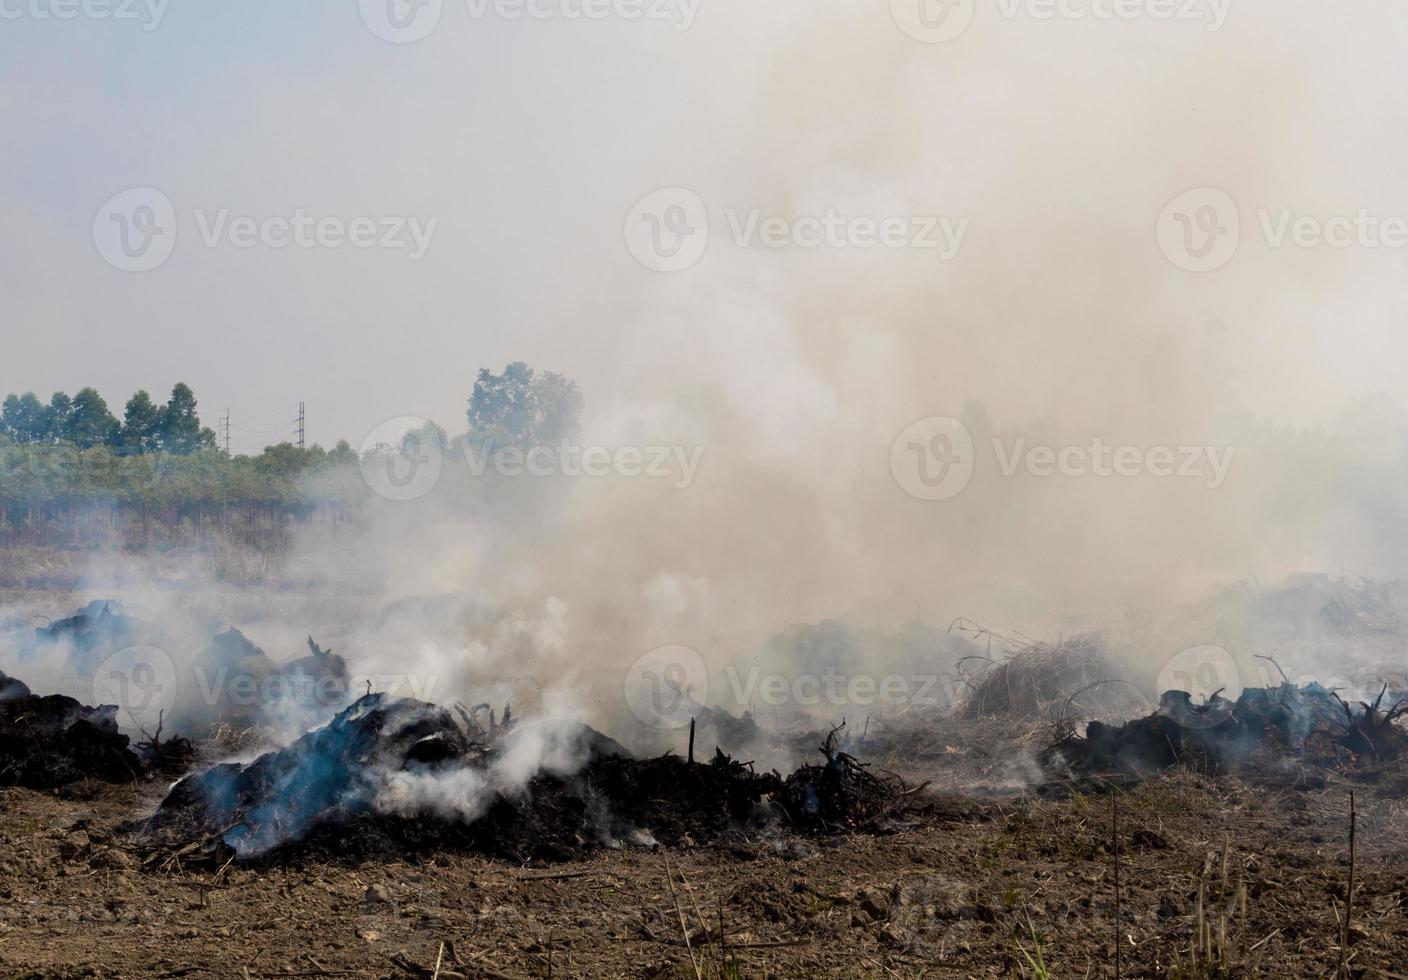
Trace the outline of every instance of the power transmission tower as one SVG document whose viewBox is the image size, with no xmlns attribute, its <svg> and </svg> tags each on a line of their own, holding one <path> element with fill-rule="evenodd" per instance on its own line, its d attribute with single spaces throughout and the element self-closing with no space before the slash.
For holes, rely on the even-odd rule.
<svg viewBox="0 0 1408 980">
<path fill-rule="evenodd" d="M 230 414 L 228 407 L 226 414 L 222 420 L 224 444 L 226 455 L 230 454 L 231 443 Z"/>
<path fill-rule="evenodd" d="M 305 449 L 305 436 L 306 404 L 300 401 L 299 408 L 297 443 L 299 450 Z"/>
</svg>

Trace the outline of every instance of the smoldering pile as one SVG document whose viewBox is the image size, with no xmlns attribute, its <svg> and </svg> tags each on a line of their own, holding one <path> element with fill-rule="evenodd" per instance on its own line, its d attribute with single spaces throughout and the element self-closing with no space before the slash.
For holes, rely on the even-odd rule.
<svg viewBox="0 0 1408 980">
<path fill-rule="evenodd" d="M 236 628 L 214 621 L 168 616 L 160 625 L 128 613 L 116 600 L 96 600 L 69 617 L 37 629 L 19 651 L 19 664 L 61 665 L 79 678 L 92 678 L 111 657 L 134 652 L 142 659 L 173 663 L 175 687 L 165 722 L 185 733 L 202 736 L 213 726 L 236 731 L 295 728 L 307 720 L 324 721 L 334 708 L 346 703 L 349 684 L 348 668 L 343 658 L 308 638 L 309 655 L 283 664 L 277 663 Z"/>
<path fill-rule="evenodd" d="M 1299 763 L 1370 774 L 1385 764 L 1408 756 L 1408 733 L 1397 722 L 1408 714 L 1408 698 L 1386 705 L 1387 683 L 1374 700 L 1351 703 L 1315 682 L 1301 687 L 1288 681 L 1275 688 L 1247 688 L 1233 702 L 1216 694 L 1204 704 L 1195 705 L 1186 691 L 1164 692 L 1157 713 L 1116 726 L 1092 720 L 1081 735 L 1068 724 L 1042 754 L 1042 765 L 1055 776 L 1080 777 L 1101 772 L 1140 776 L 1177 766 L 1212 770 L 1270 758 L 1294 759 Z"/>
<path fill-rule="evenodd" d="M 1099 634 L 1082 634 L 1051 642 L 1030 642 L 1003 637 L 966 620 L 958 620 L 953 628 L 988 640 L 987 655 L 969 655 L 958 662 L 959 673 L 970 689 L 957 708 L 958 717 L 969 720 L 996 717 L 1041 719 L 1065 710 L 1073 700 L 1083 696 L 1092 708 L 1097 702 L 1101 710 L 1120 714 L 1136 707 L 1147 710 L 1150 702 L 1134 688 L 1118 678 L 1113 659 Z M 990 645 L 995 638 L 1006 648 L 1004 654 L 994 656 Z"/>
<path fill-rule="evenodd" d="M 812 834 L 874 828 L 915 808 L 916 793 L 837 750 L 834 736 L 821 747 L 826 761 L 783 777 L 730 757 L 719 748 L 707 763 L 670 754 L 641 760 L 593 729 L 567 722 L 496 722 L 486 731 L 472 723 L 478 712 L 461 712 L 465 728 L 443 707 L 376 693 L 363 696 L 325 726 L 247 764 L 223 764 L 178 782 L 152 818 L 131 827 L 152 861 L 160 857 L 183 864 L 222 862 L 230 858 L 275 860 L 312 850 L 344 857 L 445 847 L 472 850 L 517 861 L 566 859 L 604 848 L 734 842 L 789 832 Z"/>
<path fill-rule="evenodd" d="M 33 640 L 21 653 L 21 661 L 40 659 L 61 648 L 73 668 L 87 677 L 110 655 L 122 649 L 146 645 L 160 646 L 165 642 L 159 629 L 143 620 L 126 614 L 119 602 L 108 600 L 95 600 L 69 617 L 35 629 Z"/>
<path fill-rule="evenodd" d="M 176 631 L 129 614 L 116 601 L 98 600 L 60 620 L 33 629 L 15 648 L 19 666 L 77 692 L 90 691 L 96 699 L 128 700 L 128 705 L 89 705 L 66 695 L 37 696 L 24 681 L 0 673 L 0 784 L 48 790 L 91 779 L 110 782 L 138 781 L 158 775 L 175 776 L 188 771 L 198 750 L 189 735 L 204 743 L 224 732 L 255 733 L 259 738 L 326 719 L 336 707 L 347 703 L 348 673 L 344 659 L 308 640 L 309 654 L 279 665 L 235 629 L 204 621 L 181 623 Z M 189 658 L 169 654 L 183 649 L 199 650 Z M 19 633 L 29 624 L 14 624 Z"/>
<path fill-rule="evenodd" d="M 182 771 L 193 758 L 193 746 L 183 738 L 162 740 L 160 731 L 134 749 L 129 738 L 118 729 L 115 706 L 90 707 L 63 695 L 37 696 L 23 683 L 0 672 L 0 786 L 17 786 L 44 790 L 60 788 L 88 779 L 110 782 L 137 781 L 155 773 Z"/>
</svg>

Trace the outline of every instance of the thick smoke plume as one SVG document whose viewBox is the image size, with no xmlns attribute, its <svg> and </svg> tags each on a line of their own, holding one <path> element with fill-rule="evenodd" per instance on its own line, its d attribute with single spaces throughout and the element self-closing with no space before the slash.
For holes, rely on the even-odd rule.
<svg viewBox="0 0 1408 980">
<path fill-rule="evenodd" d="M 582 444 L 702 450 L 691 482 L 623 476 L 446 478 L 419 501 L 378 500 L 352 534 L 310 532 L 272 573 L 274 596 L 209 592 L 198 601 L 282 656 L 295 656 L 309 632 L 347 657 L 354 674 L 420 685 L 419 698 L 523 703 L 527 713 L 584 719 L 615 731 L 635 725 L 622 693 L 631 665 L 650 649 L 675 644 L 697 650 L 714 680 L 697 700 L 726 701 L 728 665 L 756 663 L 789 676 L 818 665 L 771 640 L 798 625 L 842 620 L 852 630 L 824 661 L 852 673 L 949 672 L 965 651 L 948 639 L 947 623 L 961 615 L 1030 637 L 1113 627 L 1118 653 L 1151 688 L 1164 662 L 1184 647 L 1241 642 L 1234 655 L 1247 667 L 1272 631 L 1251 628 L 1264 587 L 1298 571 L 1392 579 L 1403 573 L 1403 460 L 1408 457 L 1397 258 L 1387 250 L 1273 247 L 1258 215 L 1408 214 L 1391 107 L 1395 33 L 1303 0 L 1237 4 L 1218 31 L 1179 21 L 1010 17 L 984 3 L 965 35 L 941 46 L 907 38 L 884 7 L 830 1 L 796 10 L 741 4 L 704 12 L 671 59 L 671 84 L 633 94 L 632 122 L 649 122 L 653 136 L 591 176 L 593 194 L 569 225 L 572 253 L 591 257 L 561 271 L 563 354 L 544 366 L 580 379 L 587 397 Z M 932 249 L 739 245 L 733 228 L 756 209 L 764 218 L 933 216 L 965 231 L 953 256 Z M 688 187 L 709 211 L 710 245 L 693 268 L 671 274 L 642 269 L 619 239 L 634 202 L 660 187 Z M 1225 190 L 1241 211 L 1242 247 L 1224 269 L 1194 275 L 1165 258 L 1156 233 L 1165 204 L 1199 186 Z M 892 464 L 897 439 L 918 419 L 957 418 L 973 440 L 971 481 L 952 499 L 928 502 L 909 492 Z M 1138 449 L 1137 475 L 1099 475 L 1098 446 Z M 433 58 L 419 70 L 427 91 L 454 90 L 455 65 Z M 1211 617 L 1201 602 L 1225 586 L 1246 591 L 1240 608 Z M 1146 454 L 1163 447 L 1191 472 L 1159 476 Z M 427 179 L 458 201 L 453 179 L 427 162 Z M 1035 446 L 1059 460 L 1054 475 L 1033 472 Z M 633 63 L 644 57 L 633 34 L 616 53 Z M 384 416 L 415 414 L 415 405 L 380 405 Z M 1346 652 L 1346 671 L 1379 654 Z M 433 419 L 454 434 L 462 417 Z"/>
</svg>

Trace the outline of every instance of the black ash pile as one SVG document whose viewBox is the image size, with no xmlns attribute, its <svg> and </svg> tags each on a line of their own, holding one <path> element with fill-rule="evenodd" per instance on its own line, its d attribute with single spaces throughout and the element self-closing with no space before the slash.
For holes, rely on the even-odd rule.
<svg viewBox="0 0 1408 980">
<path fill-rule="evenodd" d="M 201 732 L 212 725 L 236 732 L 255 730 L 302 730 L 313 720 L 324 721 L 335 708 L 348 703 L 349 673 L 345 660 L 330 650 L 321 648 L 311 636 L 307 641 L 309 655 L 280 665 L 235 627 L 229 627 L 216 634 L 179 675 L 174 715 L 176 724 L 186 730 Z"/>
<path fill-rule="evenodd" d="M 120 603 L 109 600 L 97 600 L 80 609 L 72 616 L 35 629 L 32 638 L 20 652 L 20 663 L 52 659 L 56 655 L 64 658 L 81 675 L 90 676 L 104 660 L 123 649 L 148 645 L 162 647 L 168 642 L 161 630 L 149 623 L 125 613 Z"/>
<path fill-rule="evenodd" d="M 487 728 L 473 721 L 483 713 L 462 711 L 463 728 L 448 710 L 418 701 L 371 694 L 358 700 L 328 724 L 250 763 L 221 765 L 178 782 L 153 817 L 131 828 L 150 855 L 177 859 L 185 866 L 238 858 L 272 860 L 315 851 L 352 859 L 393 851 L 463 848 L 518 861 L 567 859 L 604 848 L 670 846 L 742 841 L 763 833 L 826 833 L 875 828 L 917 807 L 918 794 L 895 779 L 876 774 L 836 748 L 835 732 L 823 747 L 826 762 L 783 777 L 729 757 L 719 748 L 707 763 L 670 755 L 638 760 L 610 739 L 583 726 L 565 723 L 522 724 L 507 711 Z"/>
<path fill-rule="evenodd" d="M 194 754 L 191 745 L 183 739 L 162 740 L 159 732 L 135 748 L 128 736 L 118 730 L 115 706 L 90 707 L 62 695 L 35 696 L 25 684 L 0 672 L 0 786 L 17 786 L 48 791 L 90 779 L 108 782 L 135 782 L 160 772 L 171 774 L 188 766 Z"/>
<path fill-rule="evenodd" d="M 324 720 L 348 702 L 350 681 L 346 660 L 308 637 L 308 655 L 280 664 L 237 629 L 199 616 L 166 616 L 159 624 L 130 613 L 116 600 L 96 600 L 66 618 L 36 629 L 17 647 L 20 668 L 33 663 L 49 672 L 57 667 L 82 679 L 93 679 L 111 657 L 133 652 L 141 659 L 170 662 L 175 670 L 175 690 L 165 724 L 186 734 L 201 736 L 212 728 L 238 733 L 259 730 L 274 732 L 300 731 Z"/>
<path fill-rule="evenodd" d="M 1386 702 L 1387 683 L 1372 701 L 1350 702 L 1318 684 L 1299 686 L 1287 682 L 1275 688 L 1248 688 L 1234 702 L 1215 694 L 1206 704 L 1196 705 L 1185 691 L 1164 692 L 1158 712 L 1118 726 L 1092 721 L 1081 736 L 1069 725 L 1041 756 L 1047 771 L 1059 776 L 1117 773 L 1140 776 L 1179 765 L 1203 769 L 1225 768 L 1274 755 L 1328 768 L 1365 773 L 1408 755 L 1408 734 L 1398 721 L 1408 715 L 1408 700 Z"/>
</svg>

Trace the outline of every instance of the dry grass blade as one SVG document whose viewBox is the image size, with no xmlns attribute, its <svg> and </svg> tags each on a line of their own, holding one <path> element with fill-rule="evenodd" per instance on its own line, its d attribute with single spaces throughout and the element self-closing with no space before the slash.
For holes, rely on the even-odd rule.
<svg viewBox="0 0 1408 980">
<path fill-rule="evenodd" d="M 691 961 L 691 966 L 696 980 L 703 980 L 703 972 L 694 952 L 689 935 L 689 931 L 679 901 L 668 854 L 664 854 L 664 863 L 667 881 L 685 946 Z"/>
</svg>

